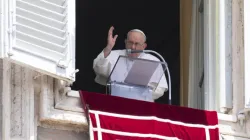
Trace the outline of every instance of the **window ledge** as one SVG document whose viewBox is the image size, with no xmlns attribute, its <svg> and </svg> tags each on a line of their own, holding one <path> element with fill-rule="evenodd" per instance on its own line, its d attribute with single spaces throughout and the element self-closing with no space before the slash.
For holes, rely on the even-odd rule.
<svg viewBox="0 0 250 140">
<path fill-rule="evenodd" d="M 84 113 L 81 102 L 80 98 L 68 96 L 65 96 L 65 98 L 55 104 L 55 108 L 58 109 L 67 111 L 71 111 L 81 113 L 83 114 Z"/>
<path fill-rule="evenodd" d="M 237 115 L 232 115 L 220 113 L 216 113 L 218 114 L 219 126 L 220 133 L 225 136 L 230 136 L 232 138 L 239 138 L 244 139 L 242 138 L 249 139 L 250 137 L 250 136 L 247 132 L 247 130 L 243 129 L 243 126 L 238 125 L 240 124 L 240 120 L 238 119 Z M 239 124 L 237 124 L 238 122 Z"/>
<path fill-rule="evenodd" d="M 75 131 L 87 131 L 88 129 L 88 124 L 86 118 L 83 114 L 79 113 L 73 113 L 69 111 L 65 111 L 56 109 L 51 109 L 46 112 L 43 113 L 45 114 L 40 114 L 40 120 L 41 124 L 53 125 L 56 126 L 56 125 L 61 126 L 59 127 L 65 126 L 64 128 L 68 130 L 69 129 L 71 129 Z"/>
<path fill-rule="evenodd" d="M 232 115 L 220 113 L 217 113 L 218 117 L 218 120 L 221 121 L 234 122 L 235 124 L 238 120 L 236 115 Z"/>
<path fill-rule="evenodd" d="M 41 90 L 40 95 L 40 100 L 39 109 L 40 107 L 39 118 L 40 122 L 39 122 L 42 127 L 54 128 L 58 129 L 75 131 L 80 132 L 88 132 L 88 124 L 87 119 L 84 113 L 82 108 L 80 108 L 81 102 L 80 103 L 80 98 L 72 97 L 67 96 L 66 94 L 60 95 L 59 94 L 56 90 L 60 89 L 63 85 L 58 86 L 57 82 L 53 83 L 58 79 L 53 79 L 52 77 L 46 76 L 42 76 L 41 78 L 41 82 L 40 86 Z M 74 106 L 78 106 L 78 108 L 74 108 Z M 69 106 L 66 104 L 70 104 Z M 60 99 L 55 99 L 58 98 Z"/>
</svg>

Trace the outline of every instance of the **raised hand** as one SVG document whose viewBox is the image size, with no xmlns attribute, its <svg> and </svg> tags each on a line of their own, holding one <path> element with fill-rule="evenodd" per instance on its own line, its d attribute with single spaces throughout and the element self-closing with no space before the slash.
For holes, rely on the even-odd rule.
<svg viewBox="0 0 250 140">
<path fill-rule="evenodd" d="M 110 27 L 108 34 L 107 42 L 107 46 L 106 47 L 110 50 L 112 50 L 113 46 L 114 47 L 116 40 L 118 36 L 119 35 L 115 35 L 113 38 L 113 33 L 114 27 L 112 27 L 114 26 Z"/>
<path fill-rule="evenodd" d="M 115 44 L 116 40 L 118 36 L 119 35 L 115 35 L 113 38 L 113 33 L 114 27 L 112 27 L 114 26 L 110 27 L 108 34 L 107 43 L 107 45 L 104 50 L 104 56 L 105 58 L 109 55 Z"/>
</svg>

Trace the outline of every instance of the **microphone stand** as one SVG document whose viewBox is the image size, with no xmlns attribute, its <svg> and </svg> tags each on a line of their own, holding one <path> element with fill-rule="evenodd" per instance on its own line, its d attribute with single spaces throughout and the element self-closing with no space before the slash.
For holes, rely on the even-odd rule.
<svg viewBox="0 0 250 140">
<path fill-rule="evenodd" d="M 169 87 L 169 103 L 171 106 L 171 78 L 168 66 L 165 60 L 160 54 L 155 51 L 151 50 L 143 50 L 143 52 L 149 53 L 153 53 L 161 58 L 165 65 L 167 70 L 168 75 Z"/>
</svg>

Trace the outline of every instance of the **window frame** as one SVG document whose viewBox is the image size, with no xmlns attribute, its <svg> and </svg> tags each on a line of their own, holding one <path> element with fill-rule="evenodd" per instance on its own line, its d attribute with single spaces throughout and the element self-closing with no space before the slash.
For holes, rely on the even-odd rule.
<svg viewBox="0 0 250 140">
<path fill-rule="evenodd" d="M 216 1 L 204 0 L 204 10 L 205 14 L 204 19 L 204 75 L 205 101 L 205 108 L 203 109 L 210 110 L 215 110 L 222 113 L 227 113 L 233 108 L 232 97 L 232 49 L 231 51 L 232 45 L 232 2 L 224 0 L 220 1 Z"/>
<path fill-rule="evenodd" d="M 215 33 L 216 25 L 214 21 L 216 21 L 216 17 L 214 7 L 216 6 L 216 2 L 214 1 L 208 0 L 204 0 L 204 48 L 204 96 L 205 102 L 204 109 L 209 110 L 214 110 L 217 108 L 216 97 L 215 99 L 216 93 L 216 83 L 215 85 L 216 78 L 215 80 L 216 72 L 215 74 L 216 66 L 215 60 L 216 56 L 216 51 L 214 47 L 216 44 L 216 38 Z"/>
<path fill-rule="evenodd" d="M 245 108 L 250 110 L 250 38 L 250 19 L 250 1 L 246 0 L 244 0 L 244 73 L 245 77 L 244 80 L 245 84 L 244 88 L 245 96 L 245 101 L 244 106 Z"/>
</svg>

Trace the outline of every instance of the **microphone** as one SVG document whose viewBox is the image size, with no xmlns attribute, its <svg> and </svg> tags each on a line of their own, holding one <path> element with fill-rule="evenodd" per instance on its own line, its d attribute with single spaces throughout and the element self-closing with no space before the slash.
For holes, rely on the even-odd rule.
<svg viewBox="0 0 250 140">
<path fill-rule="evenodd" d="M 164 63 L 165 64 L 168 75 L 169 87 L 169 103 L 171 106 L 171 78 L 167 63 L 166 62 L 164 58 L 158 53 L 156 51 L 150 50 L 135 50 L 127 49 L 127 53 L 129 54 L 134 53 L 154 53 L 156 55 L 161 58 Z"/>
<path fill-rule="evenodd" d="M 143 53 L 145 51 L 143 50 L 135 50 L 127 49 L 127 53 L 129 54 L 134 53 Z"/>
</svg>

